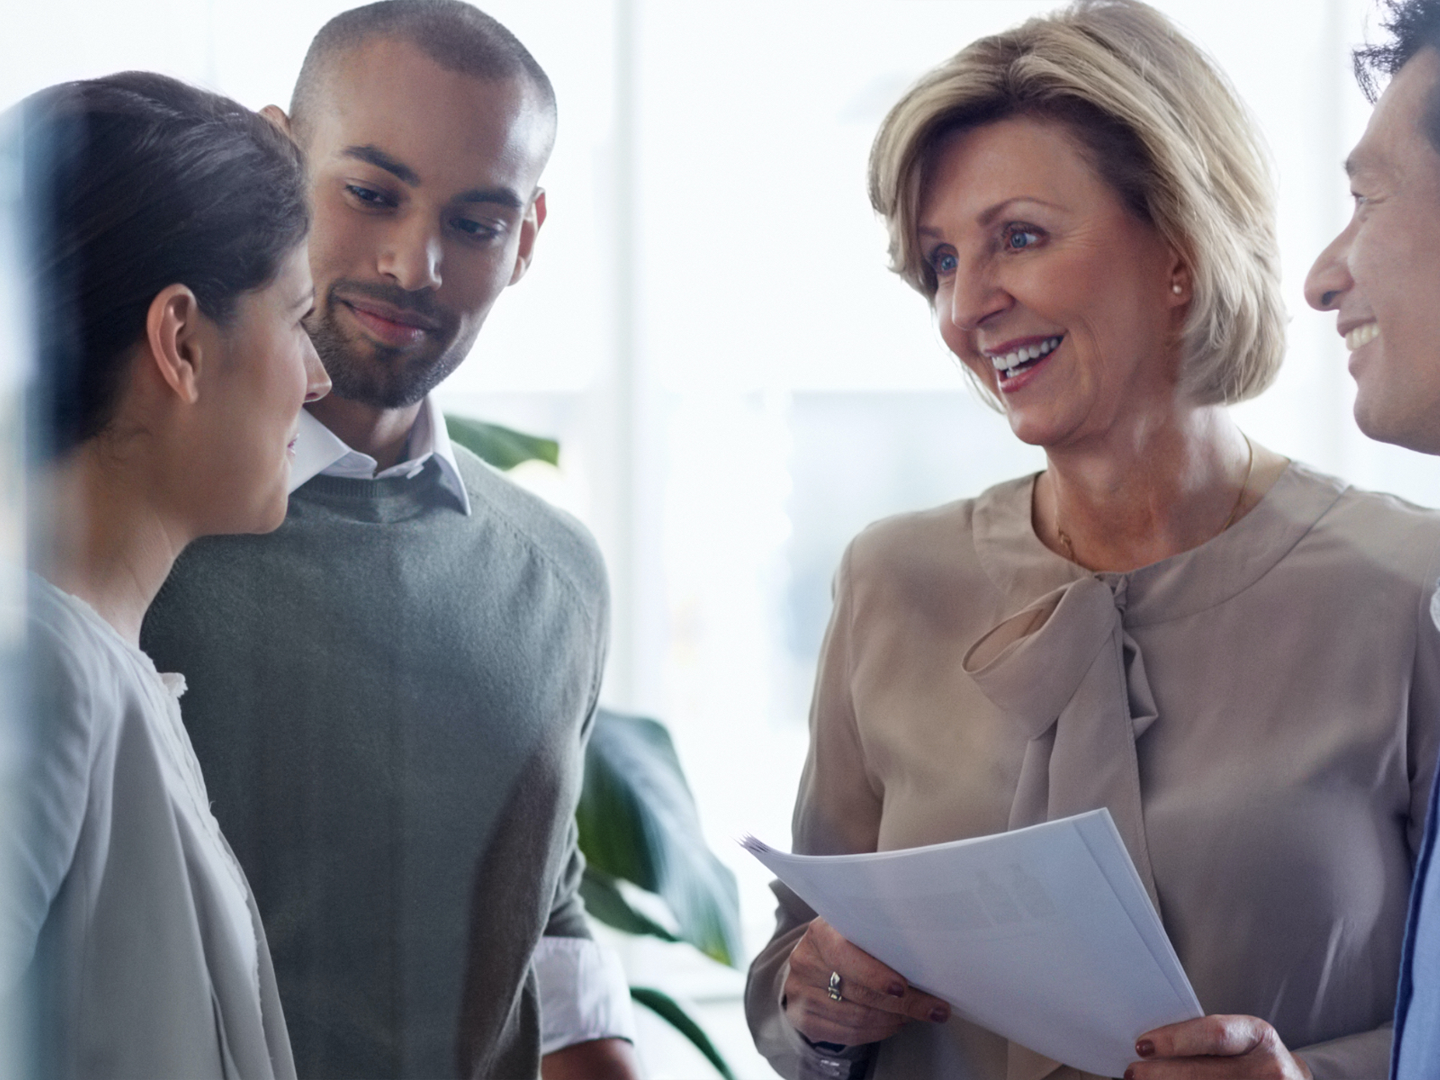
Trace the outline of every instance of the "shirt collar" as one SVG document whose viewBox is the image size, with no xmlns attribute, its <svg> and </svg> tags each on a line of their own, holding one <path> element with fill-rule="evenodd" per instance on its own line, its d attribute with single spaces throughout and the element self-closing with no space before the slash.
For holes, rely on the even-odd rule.
<svg viewBox="0 0 1440 1080">
<path fill-rule="evenodd" d="M 1256 506 L 1227 529 L 1198 546 L 1128 572 L 1090 572 L 1046 548 L 1035 533 L 1032 513 L 1034 476 L 1008 481 L 986 491 L 973 503 L 973 540 L 977 556 L 988 577 L 1006 595 L 1032 599 L 1086 576 L 1098 577 L 1123 599 L 1124 626 L 1128 630 L 1183 618 L 1219 605 L 1254 584 L 1296 547 L 1348 489 L 1346 484 L 1292 461 Z"/>
<path fill-rule="evenodd" d="M 455 495 L 467 517 L 471 512 L 471 504 L 446 427 L 443 413 L 432 395 L 426 395 L 410 434 L 406 460 L 384 470 L 377 471 L 378 462 L 369 455 L 351 448 L 343 440 L 307 411 L 301 411 L 294 459 L 291 464 L 290 487 L 293 491 L 317 475 L 359 479 L 413 478 L 418 475 L 427 461 L 434 456 L 440 469 L 442 485 Z"/>
</svg>

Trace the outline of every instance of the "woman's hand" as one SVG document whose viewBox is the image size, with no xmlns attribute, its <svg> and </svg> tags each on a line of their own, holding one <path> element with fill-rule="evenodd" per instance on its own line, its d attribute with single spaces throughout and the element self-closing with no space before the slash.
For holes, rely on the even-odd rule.
<svg viewBox="0 0 1440 1080">
<path fill-rule="evenodd" d="M 885 1040 L 913 1020 L 941 1023 L 949 1018 L 951 1008 L 942 1000 L 909 987 L 906 979 L 848 941 L 821 918 L 814 919 L 791 953 L 783 997 L 785 1014 L 790 1023 L 810 1041 L 857 1045 Z M 837 1002 L 830 993 L 832 975 L 839 975 Z"/>
<path fill-rule="evenodd" d="M 1143 1060 L 1132 1065 L 1125 1072 L 1125 1080 L 1295 1080 L 1312 1080 L 1312 1074 L 1304 1062 L 1289 1052 L 1272 1026 L 1257 1017 L 1237 1015 L 1212 1015 L 1156 1029 L 1141 1036 L 1136 1042 L 1136 1052 Z"/>
</svg>

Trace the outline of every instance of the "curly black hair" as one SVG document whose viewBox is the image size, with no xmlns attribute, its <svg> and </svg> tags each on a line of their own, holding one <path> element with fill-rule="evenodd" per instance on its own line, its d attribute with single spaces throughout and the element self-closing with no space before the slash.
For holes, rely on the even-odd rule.
<svg viewBox="0 0 1440 1080">
<path fill-rule="evenodd" d="M 1385 44 L 1369 44 L 1355 49 L 1352 55 L 1353 69 L 1361 88 L 1373 105 L 1382 90 L 1383 79 L 1393 76 L 1422 48 L 1429 47 L 1440 50 L 1440 0 L 1383 0 L 1382 7 L 1384 14 L 1381 24 L 1393 39 Z"/>
</svg>

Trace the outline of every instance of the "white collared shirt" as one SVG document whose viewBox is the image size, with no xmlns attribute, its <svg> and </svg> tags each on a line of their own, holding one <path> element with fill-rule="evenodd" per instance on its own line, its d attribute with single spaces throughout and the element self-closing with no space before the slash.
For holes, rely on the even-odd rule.
<svg viewBox="0 0 1440 1080">
<path fill-rule="evenodd" d="M 582 1042 L 603 1038 L 635 1039 L 634 1015 L 627 981 L 618 955 L 592 939 L 542 937 L 533 956 L 540 1001 L 542 1055 Z M 441 484 L 455 495 L 467 516 L 471 515 L 471 505 L 445 424 L 443 413 L 433 396 L 426 395 L 407 442 L 407 460 L 380 471 L 375 457 L 353 449 L 311 414 L 302 409 L 290 478 L 291 492 L 317 475 L 367 480 L 417 477 L 432 456 L 440 466 Z"/>
<path fill-rule="evenodd" d="M 291 464 L 289 491 L 293 491 L 316 475 L 358 479 L 415 478 L 433 456 L 441 469 L 441 484 L 459 500 L 467 517 L 471 512 L 470 500 L 459 471 L 441 409 L 433 397 L 426 395 L 408 440 L 406 460 L 378 472 L 378 461 L 369 455 L 351 448 L 337 435 L 305 410 L 301 412 L 294 459 Z"/>
</svg>

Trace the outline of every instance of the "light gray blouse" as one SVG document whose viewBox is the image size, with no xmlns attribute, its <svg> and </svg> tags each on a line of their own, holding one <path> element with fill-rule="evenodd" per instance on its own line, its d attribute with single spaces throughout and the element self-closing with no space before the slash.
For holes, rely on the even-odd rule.
<svg viewBox="0 0 1440 1080">
<path fill-rule="evenodd" d="M 84 602 L 33 577 L 28 612 L 32 716 L 16 747 L 22 765 L 0 836 L 5 888 L 0 894 L 0 987 L 12 1011 L 25 1006 L 36 1020 L 38 1068 L 58 1078 L 184 1078 L 188 1080 L 285 1080 L 296 1075 L 264 937 L 244 875 L 218 829 L 178 709 L 183 679 L 158 673 L 147 656 L 127 642 Z"/>
<path fill-rule="evenodd" d="M 1440 515 L 1291 465 L 1255 509 L 1222 534 L 1193 550 L 1129 573 L 1090 573 L 1044 548 L 1030 523 L 1033 477 L 1001 484 L 977 498 L 879 522 L 854 539 L 841 565 L 811 713 L 811 744 L 793 817 L 794 850 L 817 854 L 891 850 L 984 835 L 1108 805 L 1206 1012 L 1265 1017 L 1321 1079 L 1384 1077 L 1409 886 L 1440 739 L 1440 635 L 1427 613 L 1440 558 Z M 942 1026 L 913 1024 L 877 1047 L 874 1077 L 1072 1077 L 1078 1074 L 956 1017 Z M 789 953 L 814 913 L 780 885 L 777 933 L 752 967 L 746 1007 L 760 1049 L 788 1077 L 814 1069 L 816 1056 L 785 1021 L 779 1002 Z"/>
</svg>

